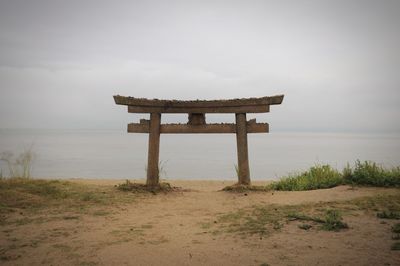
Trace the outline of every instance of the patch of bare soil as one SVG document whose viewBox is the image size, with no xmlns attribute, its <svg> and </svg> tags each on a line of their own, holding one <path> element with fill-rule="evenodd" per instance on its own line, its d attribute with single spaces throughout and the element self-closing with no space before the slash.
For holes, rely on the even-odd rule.
<svg viewBox="0 0 400 266">
<path fill-rule="evenodd" d="M 106 205 L 102 208 L 79 210 L 46 209 L 34 212 L 20 211 L 7 213 L 0 226 L 0 264 L 5 265 L 204 265 L 400 265 L 400 251 L 391 250 L 391 246 L 394 242 L 391 228 L 400 220 L 379 219 L 376 214 L 385 208 L 385 197 L 392 195 L 397 198 L 400 194 L 399 189 L 369 188 L 354 188 L 343 186 L 330 189 L 296 192 L 271 192 L 247 191 L 243 193 L 231 193 L 220 190 L 234 183 L 225 181 L 178 181 L 168 181 L 174 186 L 186 189 L 163 193 L 140 195 L 135 201 L 122 201 L 118 204 Z M 310 223 L 311 227 L 302 230 L 303 221 L 286 219 L 285 212 L 294 209 L 299 212 L 308 211 L 318 214 L 320 209 L 333 208 L 341 209 L 343 221 L 350 227 L 339 231 L 323 231 L 315 224 Z M 278 226 L 267 227 L 265 234 L 253 234 L 232 230 L 238 221 L 245 221 L 244 226 L 252 226 L 252 210 L 260 206 L 268 211 L 276 211 L 275 218 Z M 125 181 L 119 180 L 72 180 L 76 183 L 104 187 L 104 192 Z M 379 204 L 361 200 L 367 197 L 376 197 L 380 199 Z M 397 208 L 396 202 L 391 202 L 390 208 Z M 271 217 L 266 217 L 261 222 L 267 223 Z M 260 182 L 254 185 L 264 185 Z"/>
</svg>

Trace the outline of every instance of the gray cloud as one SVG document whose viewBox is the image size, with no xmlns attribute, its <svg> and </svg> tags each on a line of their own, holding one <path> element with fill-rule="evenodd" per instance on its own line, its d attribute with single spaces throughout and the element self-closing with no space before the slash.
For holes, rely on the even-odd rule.
<svg viewBox="0 0 400 266">
<path fill-rule="evenodd" d="M 224 1 L 1 1 L 0 6 L 0 119 L 2 127 L 99 127 L 112 128 L 121 127 L 137 116 L 128 115 L 125 109 L 114 105 L 111 95 L 116 94 L 153 98 L 207 99 L 263 96 L 284 93 L 286 98 L 281 106 L 273 106 L 270 114 L 256 116 L 271 123 L 271 129 L 315 131 L 400 132 L 399 116 L 400 54 L 400 35 L 397 28 L 400 23 L 400 2 L 394 1 Z M 220 120 L 225 118 L 210 116 L 210 119 Z M 167 120 L 173 120 L 174 116 L 168 116 Z"/>
</svg>

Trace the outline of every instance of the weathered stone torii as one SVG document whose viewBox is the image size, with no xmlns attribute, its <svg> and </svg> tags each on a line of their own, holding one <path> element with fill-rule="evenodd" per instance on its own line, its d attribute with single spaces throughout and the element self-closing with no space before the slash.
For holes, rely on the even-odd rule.
<svg viewBox="0 0 400 266">
<path fill-rule="evenodd" d="M 132 123 L 128 124 L 128 133 L 149 133 L 147 176 L 146 184 L 149 186 L 155 186 L 159 184 L 159 171 L 158 167 L 159 159 L 159 145 L 161 133 L 236 133 L 237 143 L 238 169 L 239 167 L 238 184 L 245 185 L 250 185 L 250 176 L 248 154 L 247 133 L 265 133 L 269 132 L 269 127 L 268 123 L 256 123 L 255 119 L 246 121 L 246 113 L 260 113 L 269 112 L 270 105 L 281 104 L 283 99 L 284 95 L 280 95 L 268 97 L 240 99 L 222 100 L 200 100 L 190 101 L 149 99 L 141 98 L 128 97 L 116 95 L 114 98 L 116 104 L 123 105 L 128 105 L 128 113 L 150 113 L 150 120 L 141 119 L 139 123 Z M 206 124 L 205 113 L 235 113 L 236 120 L 236 124 L 231 123 L 215 124 Z M 161 124 L 161 113 L 188 113 L 188 124 Z"/>
</svg>

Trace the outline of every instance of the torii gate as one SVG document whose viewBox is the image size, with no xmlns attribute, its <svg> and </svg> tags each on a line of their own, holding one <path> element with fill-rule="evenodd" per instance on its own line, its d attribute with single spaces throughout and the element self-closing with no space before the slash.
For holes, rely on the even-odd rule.
<svg viewBox="0 0 400 266">
<path fill-rule="evenodd" d="M 282 103 L 284 95 L 280 95 L 269 97 L 239 99 L 223 100 L 199 100 L 191 101 L 169 100 L 150 99 L 129 97 L 114 95 L 115 104 L 122 105 L 128 105 L 128 113 L 150 113 L 150 120 L 141 119 L 139 123 L 129 123 L 127 129 L 128 133 L 149 133 L 147 176 L 146 186 L 157 186 L 159 183 L 159 171 L 158 167 L 159 159 L 159 151 L 160 133 L 236 133 L 237 145 L 238 166 L 239 170 L 238 179 L 238 184 L 245 185 L 250 185 L 250 176 L 248 154 L 247 133 L 265 133 L 269 132 L 269 127 L 268 123 L 256 123 L 256 119 L 246 121 L 246 113 L 260 113 L 269 112 L 270 105 L 276 105 Z M 236 123 L 206 124 L 205 113 L 234 113 L 236 118 Z M 188 120 L 187 124 L 161 124 L 161 113 L 188 113 Z"/>
</svg>

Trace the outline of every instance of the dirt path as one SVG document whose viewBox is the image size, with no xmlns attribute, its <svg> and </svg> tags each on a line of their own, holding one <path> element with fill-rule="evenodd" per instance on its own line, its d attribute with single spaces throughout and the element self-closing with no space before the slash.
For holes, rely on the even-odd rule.
<svg viewBox="0 0 400 266">
<path fill-rule="evenodd" d="M 41 264 L 54 265 L 400 265 L 400 251 L 392 251 L 390 247 L 393 242 L 391 228 L 394 221 L 389 220 L 384 222 L 376 217 L 376 213 L 368 213 L 355 210 L 343 218 L 350 228 L 339 232 L 333 232 L 314 229 L 307 231 L 298 228 L 299 222 L 287 222 L 280 228 L 265 235 L 243 235 L 221 231 L 219 216 L 256 205 L 289 205 L 350 200 L 362 197 L 380 194 L 399 194 L 399 190 L 392 189 L 360 188 L 354 190 L 346 186 L 330 189 L 304 192 L 232 193 L 217 191 L 231 182 L 203 181 L 172 181 L 173 185 L 190 189 L 193 191 L 142 196 L 132 203 L 103 208 L 96 213 L 88 214 L 74 214 L 41 213 L 23 222 L 2 226 L 0 234 L 0 248 L 5 252 L 0 263 L 6 265 L 37 265 Z M 74 180 L 80 183 L 101 185 L 108 188 L 121 181 L 95 180 Z"/>
</svg>

